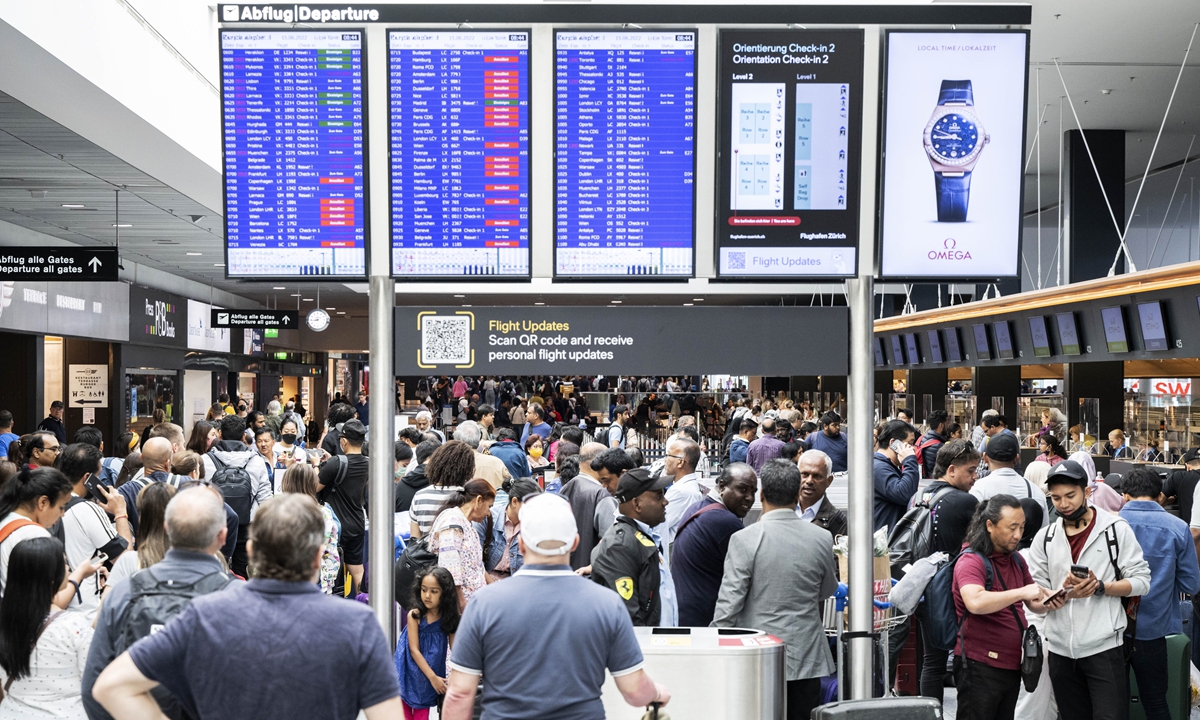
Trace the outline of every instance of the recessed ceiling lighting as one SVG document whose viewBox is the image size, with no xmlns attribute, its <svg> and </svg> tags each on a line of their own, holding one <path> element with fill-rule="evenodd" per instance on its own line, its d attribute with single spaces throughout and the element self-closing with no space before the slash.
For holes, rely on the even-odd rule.
<svg viewBox="0 0 1200 720">
<path fill-rule="evenodd" d="M 186 255 L 189 256 L 202 256 L 202 253 L 198 252 L 187 252 Z"/>
<path fill-rule="evenodd" d="M 694 306 L 694 303 L 683 303 L 683 306 Z"/>
<path fill-rule="evenodd" d="M 331 311 L 329 312 L 335 311 L 336 308 L 332 307 L 328 307 L 324 309 L 327 311 Z"/>
<path fill-rule="evenodd" d="M 344 311 L 337 311 L 337 314 L 342 315 L 346 314 L 346 312 Z"/>
<path fill-rule="evenodd" d="M 302 301 L 306 302 L 310 302 L 313 301 L 313 298 L 302 298 Z"/>
<path fill-rule="evenodd" d="M 282 290 L 287 289 L 283 286 L 273 286 L 272 290 Z"/>
<path fill-rule="evenodd" d="M 465 295 L 457 294 L 453 296 L 456 298 L 465 298 Z"/>
<path fill-rule="evenodd" d="M 621 300 L 614 300 L 613 299 L 612 304 L 621 304 L 624 302 Z"/>
<path fill-rule="evenodd" d="M 699 302 L 704 300 L 704 298 L 693 298 L 694 303 L 695 302 Z"/>
<path fill-rule="evenodd" d="M 301 293 L 293 293 L 295 294 L 291 294 L 291 297 L 301 297 Z"/>
<path fill-rule="evenodd" d="M 62 208 L 71 209 L 81 209 L 87 207 L 83 204 L 65 203 L 60 205 Z"/>
<path fill-rule="evenodd" d="M 134 226 L 131 224 L 123 223 L 113 223 L 111 227 L 118 228 L 130 228 Z"/>
<path fill-rule="evenodd" d="M 543 306 L 546 304 L 543 302 L 535 302 L 535 305 L 539 306 Z"/>
<path fill-rule="evenodd" d="M 214 267 L 225 267 L 225 263 L 214 263 Z"/>
<path fill-rule="evenodd" d="M 470 304 L 463 304 L 462 307 L 472 307 L 472 305 Z"/>
</svg>

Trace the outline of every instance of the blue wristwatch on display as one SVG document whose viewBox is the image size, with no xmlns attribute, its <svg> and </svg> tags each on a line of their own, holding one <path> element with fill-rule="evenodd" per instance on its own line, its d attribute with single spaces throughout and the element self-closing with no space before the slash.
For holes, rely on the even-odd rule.
<svg viewBox="0 0 1200 720">
<path fill-rule="evenodd" d="M 923 133 L 924 147 L 934 171 L 938 222 L 965 222 L 967 218 L 971 175 L 983 147 L 991 141 L 973 111 L 973 91 L 971 80 L 942 80 L 937 106 Z"/>
</svg>

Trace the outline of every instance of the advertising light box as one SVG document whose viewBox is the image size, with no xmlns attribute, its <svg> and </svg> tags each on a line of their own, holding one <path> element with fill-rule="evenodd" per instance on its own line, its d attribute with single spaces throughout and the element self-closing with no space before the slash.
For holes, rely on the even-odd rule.
<svg viewBox="0 0 1200 720">
<path fill-rule="evenodd" d="M 856 274 L 863 62 L 863 34 L 861 30 L 724 31 L 720 35 L 719 95 L 717 164 L 718 200 L 716 237 L 717 267 L 721 277 L 852 276 Z"/>
<path fill-rule="evenodd" d="M 889 31 L 887 49 L 882 205 L 881 276 L 894 279 L 993 279 L 1018 275 L 1026 119 L 1028 33 L 1024 31 L 962 32 Z"/>
</svg>

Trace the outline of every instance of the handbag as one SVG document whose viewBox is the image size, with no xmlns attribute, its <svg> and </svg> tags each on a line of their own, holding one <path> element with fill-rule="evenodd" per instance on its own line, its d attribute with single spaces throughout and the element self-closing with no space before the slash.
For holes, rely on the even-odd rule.
<svg viewBox="0 0 1200 720">
<path fill-rule="evenodd" d="M 1021 676 L 1026 691 L 1031 693 L 1035 691 L 1039 683 L 1043 667 L 1044 658 L 1042 641 L 1036 627 L 1026 624 L 1020 613 L 1017 612 L 1015 604 L 1008 606 L 1023 631 L 1021 646 Z M 1005 591 L 1009 590 L 998 572 L 996 576 Z M 1016 554 L 1017 562 L 1023 566 L 1023 561 Z"/>
</svg>

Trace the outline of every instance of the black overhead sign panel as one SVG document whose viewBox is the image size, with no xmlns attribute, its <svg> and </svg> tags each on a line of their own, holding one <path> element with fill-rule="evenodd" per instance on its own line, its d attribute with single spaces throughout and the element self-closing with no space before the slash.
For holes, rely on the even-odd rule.
<svg viewBox="0 0 1200 720">
<path fill-rule="evenodd" d="M 0 249 L 0 281 L 118 281 L 118 251 L 114 248 L 99 248 L 89 249 L 77 247 L 48 248 L 38 247 L 13 247 Z"/>
<path fill-rule="evenodd" d="M 298 311 L 243 311 L 224 309 L 211 309 L 211 328 L 270 328 L 293 329 L 298 327 L 300 315 Z"/>
</svg>

